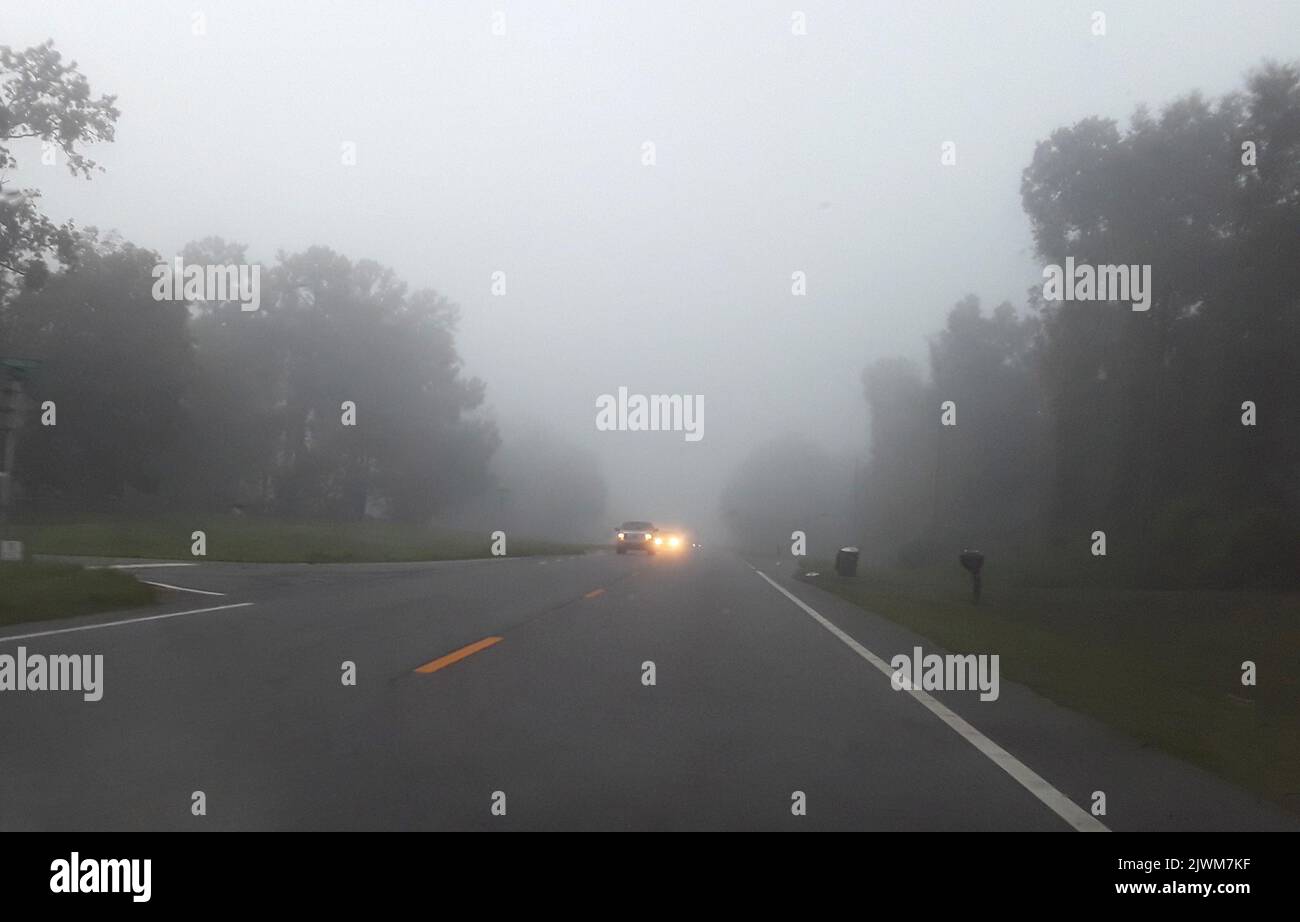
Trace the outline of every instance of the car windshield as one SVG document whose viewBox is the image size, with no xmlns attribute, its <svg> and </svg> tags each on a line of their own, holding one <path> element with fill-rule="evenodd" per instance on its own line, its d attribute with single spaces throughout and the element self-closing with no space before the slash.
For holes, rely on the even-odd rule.
<svg viewBox="0 0 1300 922">
<path fill-rule="evenodd" d="M 648 522 L 626 522 L 620 527 L 624 530 L 645 531 L 653 529 L 653 525 Z"/>
</svg>

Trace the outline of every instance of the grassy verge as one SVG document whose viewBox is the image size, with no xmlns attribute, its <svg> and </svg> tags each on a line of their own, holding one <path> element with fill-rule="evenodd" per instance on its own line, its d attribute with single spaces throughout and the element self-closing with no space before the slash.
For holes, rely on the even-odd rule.
<svg viewBox="0 0 1300 922">
<path fill-rule="evenodd" d="M 1060 704 L 1091 715 L 1136 738 L 1199 765 L 1300 813 L 1300 593 L 1198 590 L 1149 591 L 1083 587 L 1037 588 L 999 582 L 995 568 L 986 573 L 981 606 L 971 606 L 969 578 L 954 563 L 951 568 L 867 573 L 851 580 L 835 577 L 829 564 L 807 567 L 824 575 L 802 578 L 909 628 L 954 652 L 1000 654 L 1002 675 L 1032 688 Z M 1258 686 L 1241 686 L 1242 663 L 1248 659 L 1257 664 Z"/>
<path fill-rule="evenodd" d="M 151 604 L 156 596 L 153 587 L 137 582 L 131 575 L 109 570 L 86 570 L 74 565 L 26 562 L 0 562 L 0 625 L 87 614 L 98 611 L 137 607 Z"/>
<path fill-rule="evenodd" d="M 206 534 L 206 560 L 250 562 L 388 562 L 479 558 L 491 556 L 491 540 L 489 534 L 452 531 L 374 521 L 355 523 L 289 522 L 251 517 L 199 516 L 185 521 L 121 520 L 18 525 L 7 527 L 6 536 L 26 540 L 30 554 L 177 559 L 193 559 L 191 534 L 198 529 Z M 507 548 L 510 556 L 581 553 L 584 546 L 509 538 Z"/>
</svg>

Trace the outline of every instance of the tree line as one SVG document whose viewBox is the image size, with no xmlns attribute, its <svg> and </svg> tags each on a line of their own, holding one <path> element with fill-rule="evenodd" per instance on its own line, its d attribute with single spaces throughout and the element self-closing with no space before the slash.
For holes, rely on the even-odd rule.
<svg viewBox="0 0 1300 922">
<path fill-rule="evenodd" d="M 1140 583 L 1233 585 L 1300 580 L 1300 141 L 1300 69 L 1268 63 L 1250 76 L 1244 89 L 1214 101 L 1190 93 L 1153 114 L 1140 107 L 1125 130 L 1110 119 L 1092 118 L 1058 129 L 1038 145 L 1022 177 L 1021 197 L 1042 263 L 1149 266 L 1153 286 L 1147 311 L 1120 302 L 1046 299 L 1039 285 L 1021 311 L 1006 303 L 986 314 L 974 296 L 959 301 L 929 345 L 929 375 L 898 359 L 875 362 L 862 376 L 870 414 L 872 452 L 866 488 L 865 532 L 913 563 L 949 557 L 955 545 L 984 543 L 1025 549 L 1092 549 L 1095 532 L 1105 533 L 1117 571 Z M 954 404 L 954 425 L 943 426 L 941 404 Z"/>
<path fill-rule="evenodd" d="M 39 190 L 15 188 L 2 174 L 18 164 L 14 151 L 25 141 L 86 179 L 101 168 L 83 152 L 87 144 L 112 141 L 119 112 L 112 96 L 94 96 L 83 74 L 48 43 L 19 51 L 0 47 L 0 354 L 40 360 L 24 381 L 30 405 L 15 461 L 19 508 L 33 514 L 106 511 L 241 511 L 349 520 L 369 515 L 421 522 L 487 490 L 493 478 L 488 464 L 500 439 L 493 423 L 481 415 L 485 384 L 464 374 L 455 343 L 457 307 L 432 290 L 410 290 L 391 270 L 369 260 L 352 260 L 324 246 L 278 255 L 274 265 L 259 267 L 260 306 L 249 312 L 237 301 L 170 300 L 155 296 L 159 254 L 97 229 L 53 222 L 41 211 Z M 211 238 L 190 243 L 180 255 L 189 266 L 247 265 L 244 245 Z"/>
<path fill-rule="evenodd" d="M 874 562 L 915 566 L 954 562 L 961 547 L 985 547 L 1002 568 L 1013 561 L 1036 571 L 1035 578 L 1071 580 L 1089 573 L 1141 585 L 1297 584 L 1300 577 L 1300 69 L 1269 62 L 1250 75 L 1243 90 L 1212 101 L 1192 92 L 1154 113 L 1139 107 L 1126 128 L 1099 116 L 1056 130 L 1038 144 L 1022 176 L 1021 198 L 1042 264 L 1150 267 L 1151 290 L 1145 311 L 1121 301 L 1050 300 L 1037 285 L 1020 308 L 1006 302 L 987 312 L 974 295 L 960 299 L 929 343 L 928 370 L 902 358 L 877 359 L 862 375 L 871 432 L 867 468 L 851 479 L 828 463 L 789 469 L 791 446 L 763 445 L 735 477 L 725 506 L 738 536 L 762 531 L 767 545 L 784 539 L 807 515 L 776 524 L 750 512 L 778 476 L 802 506 L 828 502 L 825 495 L 854 496 L 857 521 L 845 527 Z M 1098 566 L 1095 537 L 1105 535 L 1106 565 Z"/>
</svg>

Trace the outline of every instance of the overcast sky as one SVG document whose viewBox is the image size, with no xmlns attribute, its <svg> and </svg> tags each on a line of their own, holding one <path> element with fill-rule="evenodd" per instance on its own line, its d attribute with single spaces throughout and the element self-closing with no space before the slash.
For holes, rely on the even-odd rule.
<svg viewBox="0 0 1300 922">
<path fill-rule="evenodd" d="M 532 426 L 598 451 L 609 477 L 612 517 L 709 518 L 724 476 L 755 442 L 788 430 L 844 454 L 864 453 L 866 424 L 859 374 L 869 360 L 894 353 L 924 360 L 925 341 L 962 294 L 1019 304 L 1038 276 L 1018 183 L 1038 139 L 1091 114 L 1126 120 L 1140 101 L 1156 107 L 1193 88 L 1218 97 L 1264 59 L 1300 57 L 1300 2 L 1104 2 L 951 3 L 559 2 L 82 2 L 2 0 L 0 42 L 19 48 L 51 38 L 122 111 L 116 142 L 90 152 L 107 170 L 87 184 L 19 149 L 21 182 L 41 188 L 48 214 L 107 229 L 168 256 L 207 234 L 244 242 L 256 261 L 319 243 L 391 266 L 414 287 L 434 287 L 462 306 L 460 350 L 469 371 L 487 380 L 489 405 L 506 438 Z M 680 434 L 596 432 L 595 398 L 622 385 L 638 393 L 704 394 L 704 439 L 687 443 Z M 807 272 L 808 296 L 791 297 L 791 272 Z M 504 270 L 509 294 L 492 297 L 491 275 Z M 956 166 L 939 163 L 944 141 L 956 142 Z M 1106 12 L 1106 36 L 1091 34 L 1095 9 Z M 357 165 L 342 165 L 342 143 L 357 144 Z M 807 35 L 791 34 L 795 9 L 806 13 Z M 493 35 L 493 11 L 504 11 L 505 35 Z M 646 141 L 655 144 L 656 165 L 641 164 Z M 206 34 L 193 35 L 196 12 L 206 18 Z"/>
</svg>

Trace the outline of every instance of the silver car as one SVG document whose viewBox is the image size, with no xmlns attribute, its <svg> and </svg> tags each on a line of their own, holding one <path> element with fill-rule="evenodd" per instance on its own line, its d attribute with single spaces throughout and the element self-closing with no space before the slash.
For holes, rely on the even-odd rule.
<svg viewBox="0 0 1300 922">
<path fill-rule="evenodd" d="M 655 554 L 655 546 L 654 541 L 658 530 L 652 523 L 644 521 L 629 521 L 624 523 L 617 529 L 615 546 L 617 554 L 623 554 L 630 550 L 640 550 L 650 554 Z"/>
</svg>

